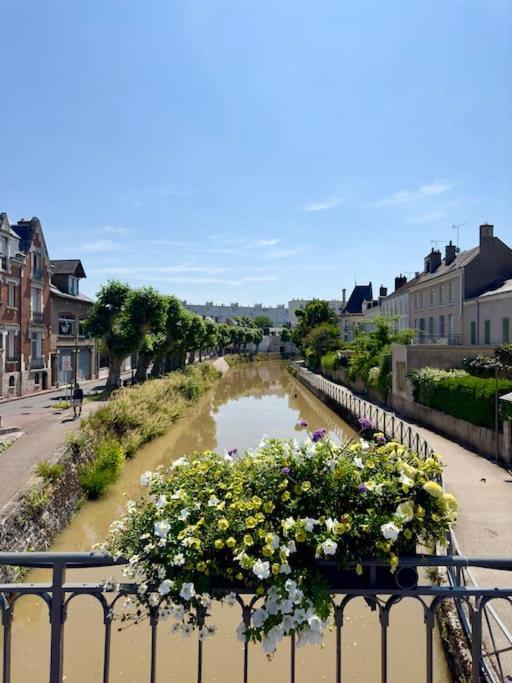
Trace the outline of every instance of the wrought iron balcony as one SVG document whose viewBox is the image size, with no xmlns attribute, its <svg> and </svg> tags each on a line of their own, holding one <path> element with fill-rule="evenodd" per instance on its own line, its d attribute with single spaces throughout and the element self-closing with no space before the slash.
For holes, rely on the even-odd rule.
<svg viewBox="0 0 512 683">
<path fill-rule="evenodd" d="M 30 369 L 34 370 L 35 369 L 43 369 L 44 367 L 44 358 L 31 358 L 30 363 Z"/>
<path fill-rule="evenodd" d="M 394 606 L 406 599 L 414 601 L 423 613 L 425 633 L 425 649 L 424 680 L 430 683 L 434 680 L 434 631 L 436 617 L 441 606 L 446 601 L 454 603 L 460 615 L 465 615 L 461 621 L 468 630 L 472 663 L 472 682 L 505 680 L 500 673 L 500 656 L 507 648 L 491 654 L 498 664 L 491 664 L 489 653 L 483 649 L 485 632 L 493 618 L 491 602 L 500 599 L 512 604 L 512 588 L 480 587 L 463 582 L 471 568 L 476 567 L 512 572 L 512 558 L 471 558 L 455 556 L 423 556 L 401 559 L 399 569 L 410 572 L 422 568 L 445 568 L 449 581 L 447 585 L 381 585 L 377 584 L 361 587 L 331 586 L 335 620 L 335 647 L 332 651 L 336 683 L 341 683 L 345 613 L 356 598 L 364 598 L 380 623 L 380 680 L 388 682 L 388 639 L 390 616 Z M 94 567 L 107 569 L 124 563 L 98 553 L 0 553 L 0 565 L 29 568 L 42 567 L 51 569 L 52 577 L 49 583 L 0 583 L 0 613 L 3 630 L 3 683 L 11 683 L 11 634 L 16 603 L 20 597 L 30 595 L 38 597 L 45 603 L 49 613 L 50 648 L 49 683 L 63 683 L 64 627 L 69 602 L 78 596 L 90 596 L 99 604 L 98 629 L 103 625 L 102 663 L 104 683 L 109 682 L 112 635 L 115 607 L 126 596 L 136 594 L 136 584 L 74 583 L 66 583 L 66 570 Z M 155 606 L 148 621 L 150 643 L 146 655 L 148 676 L 144 680 L 157 681 L 157 638 L 160 610 Z M 252 595 L 250 590 L 236 590 L 236 598 L 243 622 L 249 626 L 252 613 L 260 598 Z M 198 639 L 196 670 L 198 683 L 210 680 L 202 653 L 208 645 Z M 239 680 L 248 683 L 250 676 L 249 652 L 253 646 L 245 643 Z M 290 640 L 289 681 L 294 683 L 298 675 L 294 636 Z M 367 562 L 371 576 L 378 576 L 377 569 L 383 563 Z M 219 585 L 216 594 L 221 595 L 232 591 Z"/>
<path fill-rule="evenodd" d="M 41 311 L 32 311 L 32 323 L 37 325 L 44 324 L 44 313 Z"/>
<path fill-rule="evenodd" d="M 444 334 L 446 335 L 431 334 L 426 332 L 416 331 L 416 334 L 411 343 L 418 345 L 462 345 L 462 334 Z"/>
<path fill-rule="evenodd" d="M 32 279 L 39 282 L 42 282 L 44 277 L 43 270 L 39 268 L 34 268 L 32 271 Z"/>
</svg>

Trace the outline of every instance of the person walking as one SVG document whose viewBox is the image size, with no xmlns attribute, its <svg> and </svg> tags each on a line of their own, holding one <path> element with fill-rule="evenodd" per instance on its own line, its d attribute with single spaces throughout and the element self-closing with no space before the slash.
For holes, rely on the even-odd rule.
<svg viewBox="0 0 512 683">
<path fill-rule="evenodd" d="M 80 417 L 81 415 L 83 399 L 84 395 L 83 391 L 78 383 L 76 383 L 73 392 L 72 399 L 72 403 L 74 414 L 74 418 Z M 78 410 L 78 415 L 76 414 Z"/>
</svg>

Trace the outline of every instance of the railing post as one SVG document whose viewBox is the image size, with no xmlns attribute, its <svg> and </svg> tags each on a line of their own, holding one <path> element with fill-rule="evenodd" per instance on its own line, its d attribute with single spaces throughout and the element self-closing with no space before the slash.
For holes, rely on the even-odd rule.
<svg viewBox="0 0 512 683">
<path fill-rule="evenodd" d="M 3 634 L 3 668 L 2 666 L 3 675 L 2 679 L 3 683 L 10 683 L 11 679 L 11 630 L 13 613 L 12 615 L 12 609 L 4 598 L 1 595 L 0 598 L 3 602 L 2 618 Z"/>
<path fill-rule="evenodd" d="M 56 560 L 53 565 L 52 574 L 51 604 L 50 615 L 51 634 L 50 651 L 50 683 L 62 683 L 63 679 L 63 648 L 64 642 L 65 602 L 65 594 L 63 587 L 65 576 L 66 566 L 65 562 Z"/>
<path fill-rule="evenodd" d="M 475 608 L 471 615 L 471 642 L 472 662 L 471 683 L 480 683 L 480 666 L 482 646 L 482 612 L 481 599 L 475 599 Z"/>
</svg>

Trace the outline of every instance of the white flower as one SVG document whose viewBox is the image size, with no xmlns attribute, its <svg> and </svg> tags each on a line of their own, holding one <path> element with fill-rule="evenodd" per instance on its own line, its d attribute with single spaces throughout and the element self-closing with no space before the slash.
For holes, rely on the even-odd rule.
<svg viewBox="0 0 512 683">
<path fill-rule="evenodd" d="M 183 637 L 189 637 L 191 634 L 193 630 L 193 626 L 187 623 L 182 625 L 182 633 Z"/>
<path fill-rule="evenodd" d="M 232 592 L 231 592 L 224 597 L 224 602 L 229 606 L 233 606 L 237 603 L 237 598 L 236 593 Z"/>
<path fill-rule="evenodd" d="M 270 563 L 267 561 L 257 560 L 252 568 L 253 573 L 261 580 L 268 578 L 270 574 Z"/>
<path fill-rule="evenodd" d="M 395 513 L 402 523 L 406 523 L 411 521 L 414 517 L 414 507 L 412 501 L 408 500 L 398 505 Z"/>
<path fill-rule="evenodd" d="M 296 544 L 294 540 L 290 540 L 287 545 L 288 550 L 290 554 L 295 553 L 296 551 Z"/>
<path fill-rule="evenodd" d="M 272 548 L 277 549 L 279 546 L 280 542 L 280 538 L 277 534 L 273 534 L 271 544 Z"/>
<path fill-rule="evenodd" d="M 369 442 L 363 439 L 360 439 L 360 445 L 361 449 L 365 451 L 369 449 L 370 445 Z"/>
<path fill-rule="evenodd" d="M 242 621 L 237 628 L 236 631 L 237 637 L 239 641 L 245 642 L 246 638 L 246 625 Z"/>
<path fill-rule="evenodd" d="M 140 477 L 140 485 L 145 487 L 149 486 L 150 483 L 153 475 L 153 472 L 149 471 L 145 471 Z"/>
<path fill-rule="evenodd" d="M 257 609 L 253 612 L 252 619 L 255 628 L 259 628 L 262 626 L 269 615 L 266 609 L 262 607 Z"/>
<path fill-rule="evenodd" d="M 262 639 L 262 646 L 266 654 L 270 654 L 275 651 L 279 642 L 284 636 L 284 629 L 280 626 L 274 626 Z"/>
<path fill-rule="evenodd" d="M 285 531 L 289 531 L 294 525 L 295 524 L 295 520 L 295 519 L 291 516 L 282 521 L 282 526 Z"/>
<path fill-rule="evenodd" d="M 380 496 L 384 494 L 383 493 L 384 483 L 379 483 L 379 484 L 375 486 L 374 490 L 375 494 Z"/>
<path fill-rule="evenodd" d="M 334 519 L 334 520 L 330 517 L 325 520 L 325 524 L 328 532 L 330 533 L 333 529 L 338 520 Z"/>
<path fill-rule="evenodd" d="M 220 502 L 219 500 L 215 495 L 211 495 L 207 503 L 208 506 L 211 507 L 216 507 L 219 503 Z"/>
<path fill-rule="evenodd" d="M 178 516 L 178 519 L 181 521 L 186 521 L 190 514 L 190 512 L 187 508 L 183 508 L 180 512 Z"/>
<path fill-rule="evenodd" d="M 412 486 L 413 484 L 413 480 L 407 476 L 404 472 L 401 472 L 399 479 L 399 482 L 404 485 L 408 487 Z"/>
<path fill-rule="evenodd" d="M 166 538 L 169 531 L 170 531 L 171 527 L 170 523 L 166 520 L 154 521 L 154 533 L 161 538 Z"/>
<path fill-rule="evenodd" d="M 355 466 L 361 469 L 365 468 L 364 467 L 364 464 L 361 458 L 362 457 L 355 457 L 353 461 Z"/>
<path fill-rule="evenodd" d="M 203 625 L 199 631 L 199 640 L 202 641 L 206 639 L 208 637 L 212 636 L 216 633 L 217 629 L 217 627 L 213 625 Z"/>
<path fill-rule="evenodd" d="M 172 560 L 172 564 L 176 566 L 181 566 L 185 564 L 185 558 L 183 554 L 184 553 L 179 553 L 175 554 Z"/>
<path fill-rule="evenodd" d="M 178 500 L 184 497 L 184 492 L 182 489 L 178 489 L 175 493 L 171 495 L 171 500 Z"/>
<path fill-rule="evenodd" d="M 159 509 L 165 506 L 167 502 L 166 496 L 161 494 L 155 504 L 158 510 Z"/>
<path fill-rule="evenodd" d="M 171 463 L 171 469 L 175 469 L 176 468 L 184 465 L 187 464 L 187 458 L 183 456 L 184 457 L 179 458 Z"/>
<path fill-rule="evenodd" d="M 176 621 L 181 621 L 183 618 L 185 613 L 185 609 L 183 605 L 179 604 L 173 604 L 171 608 L 170 609 L 170 613 Z"/>
<path fill-rule="evenodd" d="M 334 555 L 337 549 L 337 543 L 333 541 L 330 539 L 326 539 L 321 545 L 324 555 Z"/>
<path fill-rule="evenodd" d="M 186 601 L 188 601 L 195 596 L 195 588 L 193 583 L 189 582 L 190 583 L 186 582 L 181 585 L 180 594 L 179 592 L 180 597 Z"/>
<path fill-rule="evenodd" d="M 174 585 L 174 581 L 173 581 L 169 579 L 165 579 L 165 580 L 161 582 L 158 588 L 158 593 L 162 596 L 167 594 L 170 592 Z"/>
<path fill-rule="evenodd" d="M 302 520 L 304 524 L 305 530 L 309 532 L 313 532 L 314 528 L 314 526 L 320 524 L 317 520 L 313 518 L 307 517 Z"/>
<path fill-rule="evenodd" d="M 386 540 L 396 541 L 400 530 L 393 522 L 388 522 L 388 523 L 381 525 L 381 531 L 383 535 Z"/>
<path fill-rule="evenodd" d="M 285 574 L 290 574 L 291 572 L 291 568 L 287 561 L 281 565 L 279 572 Z"/>
</svg>

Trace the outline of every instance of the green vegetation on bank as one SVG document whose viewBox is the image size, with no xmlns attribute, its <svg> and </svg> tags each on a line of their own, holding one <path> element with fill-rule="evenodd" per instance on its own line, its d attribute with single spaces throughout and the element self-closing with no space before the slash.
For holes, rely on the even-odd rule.
<svg viewBox="0 0 512 683">
<path fill-rule="evenodd" d="M 413 373 L 411 377 L 414 387 L 414 396 L 416 401 L 430 407 L 471 423 L 478 426 L 494 429 L 495 423 L 495 397 L 497 388 L 499 396 L 512 391 L 512 380 L 506 379 L 498 379 L 472 376 L 463 370 L 441 370 L 427 367 Z"/>
<path fill-rule="evenodd" d="M 175 371 L 163 377 L 116 391 L 106 405 L 81 421 L 80 428 L 69 436 L 70 448 L 75 457 L 85 454 L 87 462 L 81 466 L 79 477 L 80 483 L 89 498 L 99 498 L 119 475 L 125 459 L 132 457 L 143 444 L 163 434 L 167 428 L 181 416 L 185 408 L 197 400 L 220 375 L 210 363 L 187 367 L 184 371 Z"/>
</svg>

